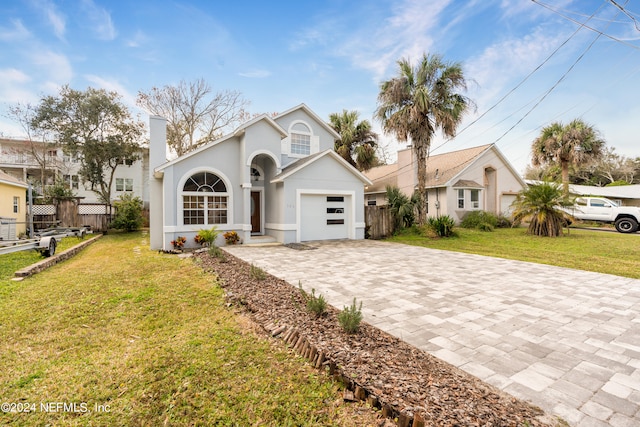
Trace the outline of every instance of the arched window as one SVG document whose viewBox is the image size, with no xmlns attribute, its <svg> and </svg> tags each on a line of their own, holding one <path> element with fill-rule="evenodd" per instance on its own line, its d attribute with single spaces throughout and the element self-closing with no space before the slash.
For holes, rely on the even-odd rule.
<svg viewBox="0 0 640 427">
<path fill-rule="evenodd" d="M 183 200 L 183 221 L 185 225 L 196 224 L 226 224 L 228 221 L 228 195 L 226 186 L 223 180 L 215 174 L 208 172 L 199 172 L 188 178 L 184 185 L 182 190 Z"/>
<path fill-rule="evenodd" d="M 305 156 L 311 154 L 311 131 L 308 126 L 302 123 L 296 123 L 292 126 L 291 133 L 291 154 L 297 155 L 301 155 Z"/>
</svg>

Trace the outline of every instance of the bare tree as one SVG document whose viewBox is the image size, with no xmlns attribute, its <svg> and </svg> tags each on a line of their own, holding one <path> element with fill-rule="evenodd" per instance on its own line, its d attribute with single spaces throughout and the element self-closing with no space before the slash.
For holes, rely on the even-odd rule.
<svg viewBox="0 0 640 427">
<path fill-rule="evenodd" d="M 58 157 L 51 154 L 57 150 L 59 145 L 52 137 L 51 133 L 39 127 L 34 120 L 37 114 L 37 107 L 29 103 L 18 103 L 8 107 L 6 117 L 18 123 L 26 136 L 25 143 L 27 145 L 26 150 L 20 152 L 28 151 L 40 170 L 40 180 L 41 188 L 44 190 L 47 180 L 47 174 L 53 167 L 58 166 Z"/>
<path fill-rule="evenodd" d="M 227 90 L 213 93 L 211 87 L 202 78 L 191 82 L 180 81 L 178 85 L 167 85 L 160 88 L 154 87 L 147 92 L 139 91 L 136 104 L 151 114 L 162 116 L 167 119 L 167 138 L 170 148 L 179 156 L 191 151 L 200 146 L 216 139 L 243 121 L 249 118 L 246 108 L 250 103 L 241 97 L 240 92 Z"/>
</svg>

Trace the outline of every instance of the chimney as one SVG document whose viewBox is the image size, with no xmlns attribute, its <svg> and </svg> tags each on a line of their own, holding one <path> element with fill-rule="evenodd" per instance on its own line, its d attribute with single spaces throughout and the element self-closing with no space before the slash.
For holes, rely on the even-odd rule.
<svg viewBox="0 0 640 427">
<path fill-rule="evenodd" d="M 150 239 L 150 248 L 155 250 L 164 249 L 163 214 L 164 209 L 163 196 L 163 173 L 156 174 L 155 169 L 166 162 L 166 119 L 159 116 L 150 116 L 150 136 L 149 159 L 149 201 Z"/>
</svg>

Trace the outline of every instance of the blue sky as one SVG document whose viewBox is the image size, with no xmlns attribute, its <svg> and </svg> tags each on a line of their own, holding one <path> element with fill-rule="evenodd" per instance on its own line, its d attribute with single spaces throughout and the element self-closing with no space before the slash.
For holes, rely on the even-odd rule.
<svg viewBox="0 0 640 427">
<path fill-rule="evenodd" d="M 348 109 L 358 109 L 361 118 L 371 121 L 392 158 L 399 146 L 392 136 L 384 136 L 373 118 L 380 82 L 396 75 L 398 58 L 418 59 L 423 53 L 440 54 L 445 60 L 461 62 L 470 85 L 467 94 L 477 105 L 477 111 L 468 114 L 455 140 L 436 139 L 432 145 L 434 154 L 495 142 L 519 172 L 529 163 L 530 146 L 542 127 L 552 122 L 582 118 L 601 131 L 608 144 L 626 156 L 640 156 L 638 137 L 640 130 L 640 23 L 640 3 L 627 1 L 571 0 L 389 0 L 264 1 L 70 0 L 17 0 L 0 4 L 0 114 L 4 114 L 6 106 L 20 102 L 36 103 L 42 95 L 55 94 L 65 83 L 78 90 L 92 86 L 118 91 L 134 114 L 143 113 L 134 106 L 137 91 L 202 77 L 217 90 L 239 90 L 250 103 L 250 113 L 279 112 L 303 102 L 326 120 L 330 113 Z M 21 136 L 18 125 L 0 116 L 0 133 L 5 136 Z M 533 74 L 503 101 L 494 105 L 539 67 Z"/>
</svg>

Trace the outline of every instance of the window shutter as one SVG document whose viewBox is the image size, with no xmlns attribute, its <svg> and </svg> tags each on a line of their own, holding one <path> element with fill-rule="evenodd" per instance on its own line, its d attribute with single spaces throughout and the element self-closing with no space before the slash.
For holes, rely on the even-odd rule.
<svg viewBox="0 0 640 427">
<path fill-rule="evenodd" d="M 317 135 L 311 135 L 311 141 L 310 154 L 313 154 L 319 152 L 319 136 Z"/>
</svg>

